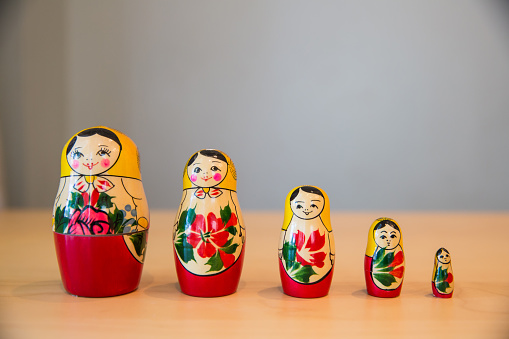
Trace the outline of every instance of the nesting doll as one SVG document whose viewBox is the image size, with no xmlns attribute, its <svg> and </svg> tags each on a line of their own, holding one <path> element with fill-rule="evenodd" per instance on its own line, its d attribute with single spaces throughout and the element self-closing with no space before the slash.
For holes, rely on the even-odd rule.
<svg viewBox="0 0 509 339">
<path fill-rule="evenodd" d="M 379 218 L 372 223 L 368 235 L 368 240 L 364 264 L 365 277 L 367 290 L 368 294 L 377 297 L 395 297 L 399 296 L 401 291 L 404 273 L 404 256 L 402 238 L 400 228 L 394 220 L 387 218 Z"/>
<path fill-rule="evenodd" d="M 285 215 L 279 243 L 279 267 L 283 290 L 285 294 L 296 297 L 309 298 L 322 297 L 328 294 L 333 276 L 335 245 L 330 222 L 330 210 L 328 197 L 324 191 L 317 187 L 311 186 L 300 186 L 293 189 L 287 196 L 285 203 Z"/>
<path fill-rule="evenodd" d="M 183 195 L 174 224 L 173 233 L 174 255 L 177 274 L 181 290 L 185 294 L 202 297 L 213 297 L 231 294 L 237 290 L 243 264 L 245 235 L 244 225 L 237 197 L 236 188 L 237 177 L 234 165 L 230 158 L 223 152 L 206 148 L 193 154 L 186 164 L 183 176 Z"/>
<path fill-rule="evenodd" d="M 443 298 L 451 298 L 453 294 L 454 287 L 452 266 L 451 263 L 451 258 L 449 252 L 444 248 L 440 248 L 436 253 L 435 257 L 433 273 L 432 280 L 432 289 L 434 297 Z"/>
<path fill-rule="evenodd" d="M 141 179 L 138 150 L 133 141 L 121 132 L 101 126 L 83 130 L 72 137 L 64 147 L 61 158 L 61 177 L 53 211 L 53 227 L 57 256 L 64 288 L 71 294 L 88 297 L 107 297 L 131 292 L 137 288 L 140 280 L 146 251 L 146 245 L 149 226 L 149 211 Z"/>
</svg>

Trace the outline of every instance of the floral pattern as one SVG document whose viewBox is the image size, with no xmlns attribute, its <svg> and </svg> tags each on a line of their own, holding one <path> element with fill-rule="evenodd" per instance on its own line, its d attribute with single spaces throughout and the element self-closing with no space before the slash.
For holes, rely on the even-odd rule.
<svg viewBox="0 0 509 339">
<path fill-rule="evenodd" d="M 283 257 L 285 268 L 288 274 L 295 280 L 302 283 L 309 283 L 311 275 L 317 275 L 317 274 L 313 267 L 320 268 L 324 267 L 327 254 L 324 250 L 325 244 L 325 234 L 321 235 L 317 229 L 311 232 L 307 239 L 304 233 L 298 230 L 297 233 L 293 233 L 290 238 L 290 241 L 286 241 L 283 245 Z"/>
<path fill-rule="evenodd" d="M 234 264 L 236 257 L 235 253 L 239 244 L 234 242 L 234 238 L 237 233 L 238 219 L 227 204 L 226 208 L 221 208 L 219 219 L 213 212 L 209 212 L 206 216 L 195 213 L 195 208 L 189 208 L 181 213 L 177 227 L 175 238 L 175 248 L 180 259 L 186 264 L 192 261 L 197 262 L 195 255 L 196 254 L 203 259 L 208 259 L 205 265 L 211 266 L 206 273 L 220 271 L 229 267 Z"/>
<path fill-rule="evenodd" d="M 441 293 L 444 294 L 448 294 L 447 289 L 451 288 L 451 284 L 453 281 L 453 274 L 449 272 L 447 268 L 443 269 L 443 268 L 439 266 L 436 271 L 434 279 L 436 289 Z"/>
<path fill-rule="evenodd" d="M 372 267 L 371 271 L 374 279 L 383 286 L 392 289 L 397 288 L 400 284 L 404 274 L 404 256 L 402 250 L 396 251 L 386 251 L 385 248 L 379 248 L 375 253 L 373 257 Z M 392 285 L 396 282 L 396 286 Z"/>
<path fill-rule="evenodd" d="M 68 233 L 71 234 L 83 235 L 102 234 L 111 234 L 108 219 L 108 214 L 105 212 L 88 205 L 81 210 L 75 210 L 69 222 L 68 227 Z"/>
</svg>

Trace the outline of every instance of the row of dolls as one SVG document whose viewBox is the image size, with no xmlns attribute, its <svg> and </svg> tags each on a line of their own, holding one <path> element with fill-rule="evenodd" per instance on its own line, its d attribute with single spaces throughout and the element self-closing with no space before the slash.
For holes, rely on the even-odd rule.
<svg viewBox="0 0 509 339">
<path fill-rule="evenodd" d="M 102 126 L 86 129 L 74 135 L 64 147 L 61 157 L 61 178 L 53 211 L 53 227 L 56 250 L 64 288 L 73 295 L 92 297 L 112 296 L 131 292 L 138 287 L 145 258 L 150 221 L 148 207 L 141 179 L 138 150 L 133 141 L 121 132 Z M 195 152 L 187 162 L 183 175 L 183 195 L 173 227 L 173 247 L 178 279 L 183 293 L 195 296 L 208 297 L 228 295 L 236 291 L 242 270 L 246 232 L 236 193 L 237 176 L 232 160 L 223 152 L 208 149 Z M 328 197 L 324 191 L 314 186 L 299 186 L 292 190 L 286 198 L 284 219 L 279 246 L 279 266 L 283 290 L 286 294 L 297 297 L 319 297 L 327 295 L 331 284 L 334 268 L 334 240 L 330 220 L 330 209 Z M 400 294 L 404 272 L 404 256 L 400 228 L 394 220 L 380 217 L 370 228 L 364 266 L 367 290 L 370 295 L 381 297 L 395 297 Z M 432 282 L 433 295 L 443 298 L 451 297 L 453 289 L 452 270 L 448 251 L 442 248 L 437 252 Z"/>
</svg>

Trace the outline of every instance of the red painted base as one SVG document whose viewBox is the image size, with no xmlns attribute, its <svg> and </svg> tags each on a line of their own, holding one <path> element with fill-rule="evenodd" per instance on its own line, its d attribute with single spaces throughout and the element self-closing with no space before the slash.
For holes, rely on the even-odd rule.
<svg viewBox="0 0 509 339">
<path fill-rule="evenodd" d="M 284 293 L 290 296 L 302 298 L 315 298 L 322 297 L 326 296 L 329 292 L 332 280 L 334 266 L 323 279 L 316 283 L 310 284 L 305 284 L 299 283 L 290 278 L 286 272 L 283 265 L 281 260 L 279 260 L 279 268 L 282 285 Z"/>
<path fill-rule="evenodd" d="M 119 295 L 131 292 L 138 288 L 141 277 L 143 265 L 133 257 L 124 242 L 123 235 L 101 236 L 80 236 L 54 233 L 56 252 L 63 284 L 68 293 L 83 297 L 106 297 Z"/>
<path fill-rule="evenodd" d="M 438 298 L 452 298 L 453 292 L 449 293 L 450 294 L 445 294 L 441 293 L 437 290 L 434 282 L 432 282 L 432 287 L 433 295 Z"/>
<path fill-rule="evenodd" d="M 364 267 L 365 279 L 366 283 L 367 293 L 372 296 L 384 298 L 389 298 L 398 297 L 401 292 L 403 281 L 399 286 L 399 287 L 393 290 L 383 290 L 376 286 L 372 279 L 371 274 L 371 269 L 372 257 L 365 255 Z"/>
<path fill-rule="evenodd" d="M 217 297 L 232 294 L 236 292 L 240 279 L 243 263 L 245 246 L 234 264 L 226 270 L 220 273 L 214 275 L 206 276 L 195 275 L 184 268 L 179 259 L 175 251 L 174 252 L 174 256 L 176 269 L 180 287 L 182 292 L 190 296 L 203 297 Z"/>
</svg>

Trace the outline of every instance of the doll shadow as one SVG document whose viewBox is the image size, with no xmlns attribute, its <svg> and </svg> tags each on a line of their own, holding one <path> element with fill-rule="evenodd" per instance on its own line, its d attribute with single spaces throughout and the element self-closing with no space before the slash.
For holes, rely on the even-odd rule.
<svg viewBox="0 0 509 339">
<path fill-rule="evenodd" d="M 178 282 L 168 283 L 160 285 L 154 285 L 147 288 L 143 290 L 144 294 L 150 297 L 167 300 L 179 300 L 186 295 L 182 293 Z"/>
<path fill-rule="evenodd" d="M 183 293 L 178 282 L 174 282 L 160 285 L 152 286 L 148 288 L 143 291 L 146 295 L 156 298 L 168 300 L 182 300 L 182 298 L 190 298 L 205 299 L 202 297 L 197 297 L 189 295 Z M 241 280 L 238 287 L 236 292 L 225 296 L 213 297 L 211 298 L 218 298 L 227 297 L 233 295 L 242 291 L 247 284 Z"/>
<path fill-rule="evenodd" d="M 352 296 L 361 299 L 365 299 L 369 296 L 366 289 L 362 289 L 355 291 L 351 293 Z"/>
<path fill-rule="evenodd" d="M 75 296 L 68 293 L 63 286 L 61 280 L 49 280 L 47 281 L 38 281 L 16 287 L 12 291 L 12 296 L 18 298 L 35 301 L 55 303 L 74 303 L 78 300 L 83 301 L 88 301 L 95 298 L 88 298 Z"/>
<path fill-rule="evenodd" d="M 286 296 L 285 295 L 281 286 L 274 286 L 276 287 L 272 287 L 261 290 L 257 292 L 257 295 L 265 299 L 272 300 L 280 300 L 282 296 Z"/>
</svg>

